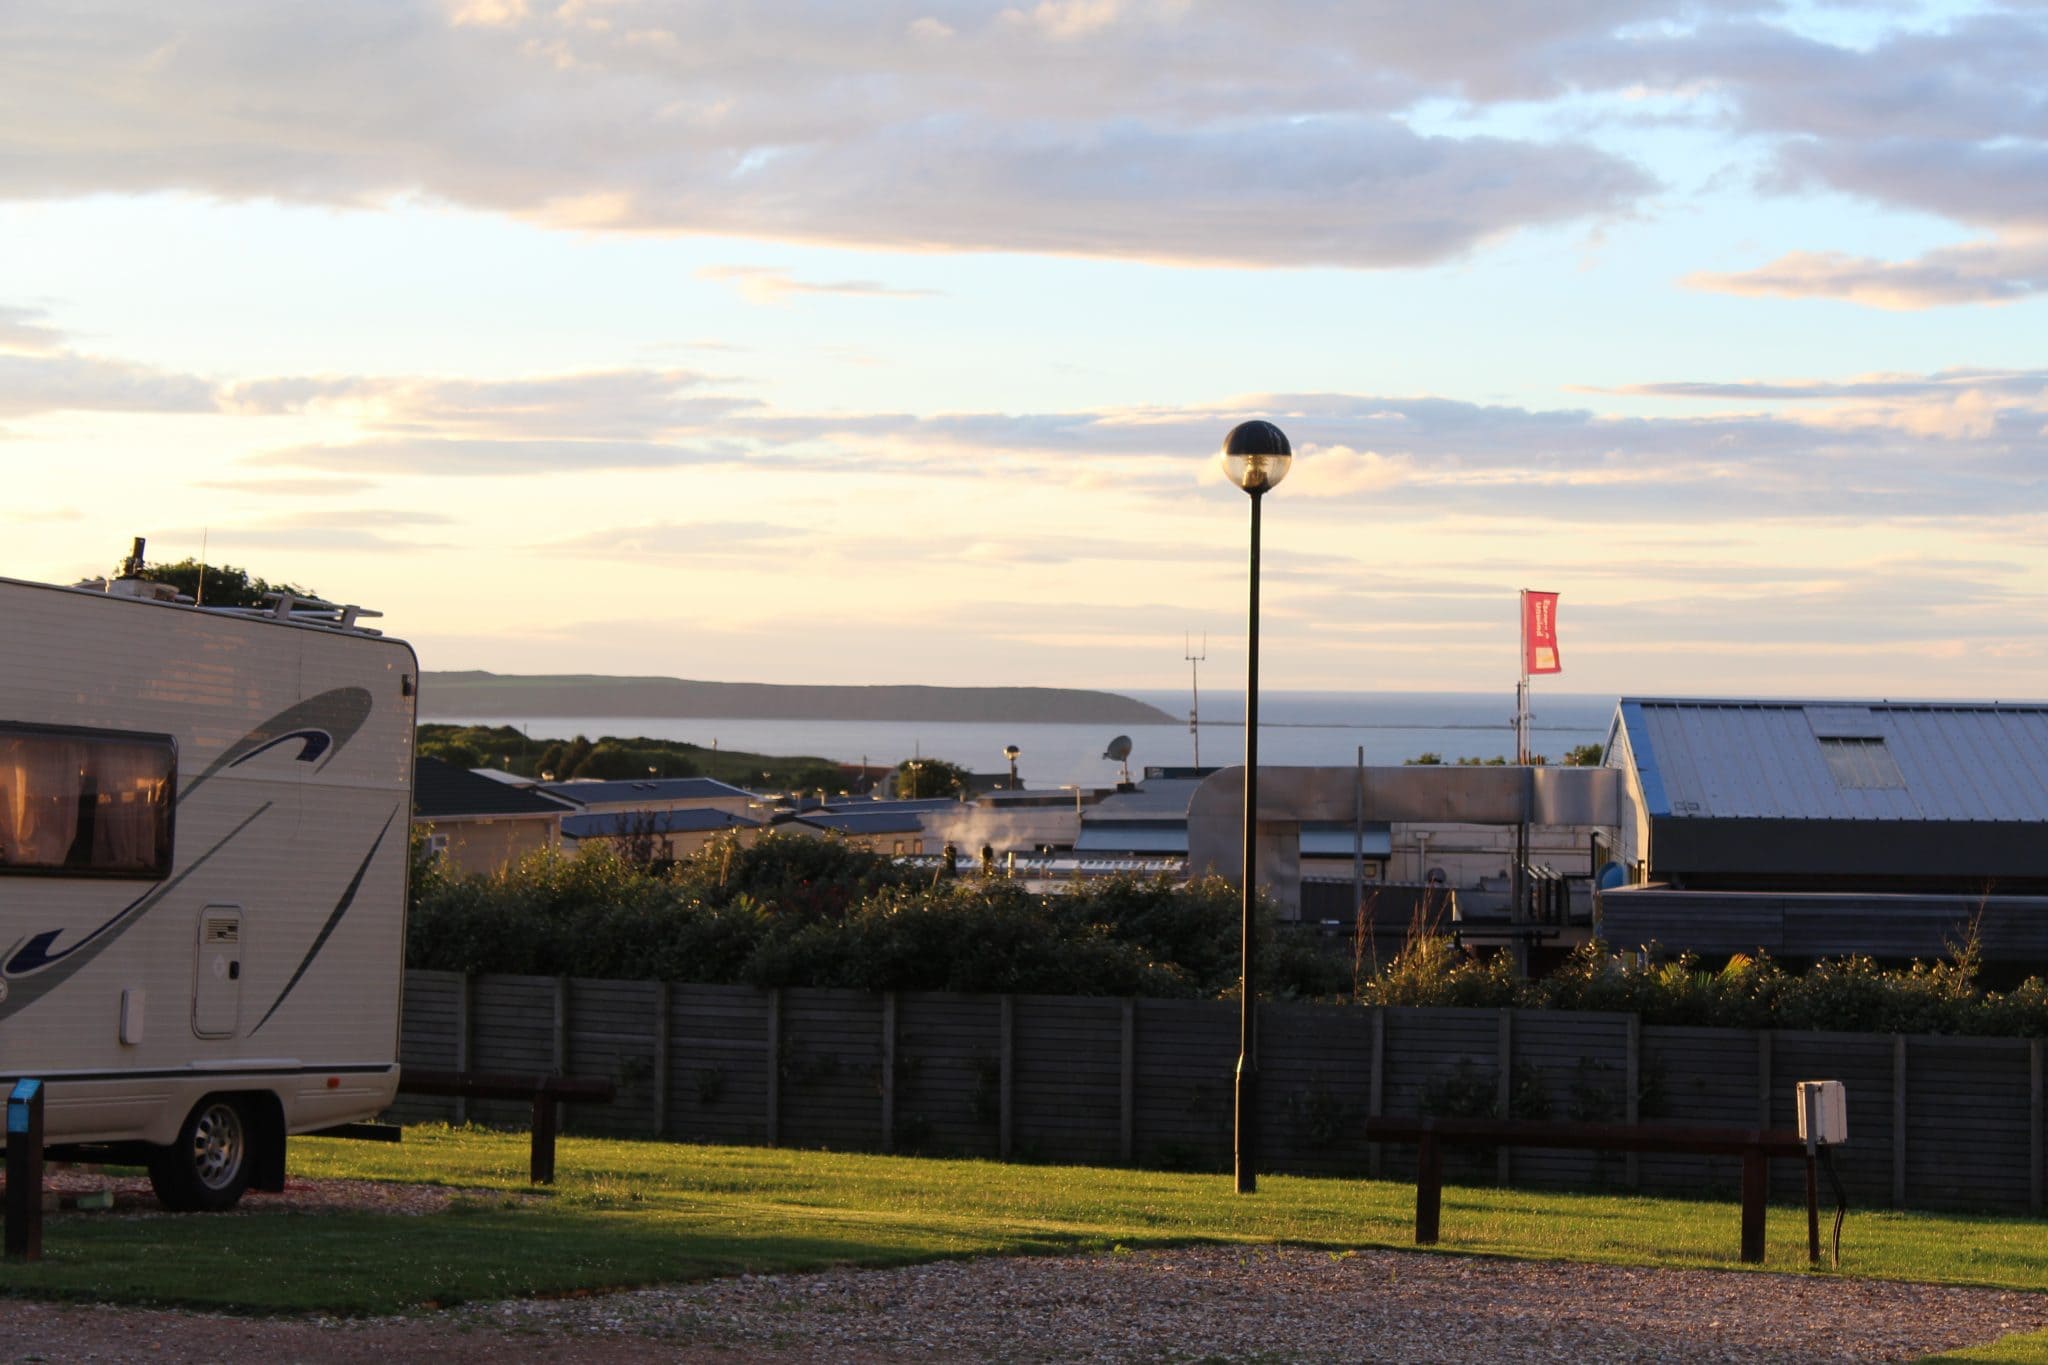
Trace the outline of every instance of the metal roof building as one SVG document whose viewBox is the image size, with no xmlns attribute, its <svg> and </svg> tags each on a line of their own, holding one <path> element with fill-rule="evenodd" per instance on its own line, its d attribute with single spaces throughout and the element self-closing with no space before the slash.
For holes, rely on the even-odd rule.
<svg viewBox="0 0 2048 1365">
<path fill-rule="evenodd" d="M 1616 853 L 1631 884 L 1602 895 L 1602 932 L 1611 943 L 1808 957 L 1858 952 L 1893 958 L 1939 955 L 1972 921 L 1979 925 L 1988 957 L 2048 961 L 2048 706 L 2038 704 L 1624 698 L 1610 730 L 1607 765 L 1622 770 L 1622 816 Z"/>
<path fill-rule="evenodd" d="M 2048 706 L 2008 704 L 1623 699 L 1611 731 L 1608 764 L 1626 769 L 1624 843 L 1648 880 L 1684 885 L 1789 885 L 1819 880 L 1838 890 L 1855 884 L 1876 889 L 1986 889 L 1986 883 L 2048 885 Z"/>
</svg>

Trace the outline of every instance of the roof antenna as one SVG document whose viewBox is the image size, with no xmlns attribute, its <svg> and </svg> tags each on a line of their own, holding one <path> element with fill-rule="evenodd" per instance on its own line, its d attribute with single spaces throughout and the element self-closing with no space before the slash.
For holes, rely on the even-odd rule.
<svg viewBox="0 0 2048 1365">
<path fill-rule="evenodd" d="M 1187 646 L 1184 657 L 1191 665 L 1191 709 L 1189 715 L 1189 730 L 1193 740 L 1193 766 L 1200 768 L 1199 735 L 1199 663 L 1206 660 L 1206 631 L 1202 653 L 1196 655 L 1191 644 L 1191 632 L 1185 636 Z"/>
</svg>

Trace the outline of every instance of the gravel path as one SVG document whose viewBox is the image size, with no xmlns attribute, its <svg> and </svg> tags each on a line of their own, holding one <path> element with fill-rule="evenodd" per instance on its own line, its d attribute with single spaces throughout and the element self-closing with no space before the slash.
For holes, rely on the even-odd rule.
<svg viewBox="0 0 2048 1365">
<path fill-rule="evenodd" d="M 209 1314 L 0 1301 L 0 1361 L 388 1361 L 432 1355 L 450 1363 L 537 1357 L 570 1361 L 1004 1361 L 1799 1362 L 1904 1360 L 2048 1326 L 2048 1296 L 1811 1276 L 1534 1263 L 1406 1252 L 1209 1247 L 1070 1258 L 989 1258 L 889 1270 L 747 1277 L 615 1295 L 488 1304 L 392 1319 L 242 1319 Z"/>
</svg>

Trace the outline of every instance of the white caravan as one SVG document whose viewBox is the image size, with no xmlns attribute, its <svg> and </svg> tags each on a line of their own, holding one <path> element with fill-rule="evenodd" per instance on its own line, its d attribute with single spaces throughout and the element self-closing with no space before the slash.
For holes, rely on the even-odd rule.
<svg viewBox="0 0 2048 1365">
<path fill-rule="evenodd" d="M 417 662 L 410 646 L 356 626 L 357 609 L 282 601 L 273 610 L 225 611 L 160 600 L 158 586 L 124 579 L 100 591 L 0 580 L 0 1080 L 35 1077 L 46 1082 L 45 1140 L 55 1154 L 145 1161 L 167 1208 L 226 1209 L 248 1188 L 282 1188 L 286 1136 L 369 1118 L 390 1105 L 397 1085 Z"/>
</svg>

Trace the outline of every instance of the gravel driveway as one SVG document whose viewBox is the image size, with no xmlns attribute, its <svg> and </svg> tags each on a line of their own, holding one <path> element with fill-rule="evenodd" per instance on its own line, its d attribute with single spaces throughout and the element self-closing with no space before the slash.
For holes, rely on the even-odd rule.
<svg viewBox="0 0 2048 1365">
<path fill-rule="evenodd" d="M 1075 1257 L 992 1257 L 895 1269 L 744 1277 L 627 1293 L 481 1304 L 387 1319 L 243 1318 L 210 1313 L 0 1301 L 0 1362 L 389 1362 L 433 1356 L 446 1363 L 537 1357 L 567 1361 L 1010 1361 L 1795 1362 L 1906 1360 L 2048 1326 L 2048 1295 L 1755 1272 L 1639 1269 L 1384 1250 L 1333 1253 L 1292 1248 L 1215 1246 Z M 380 1208 L 397 1216 L 432 1214 L 448 1196 L 425 1187 L 295 1180 L 283 1195 L 249 1197 L 247 1208 Z M 147 1204 L 147 1195 L 122 1182 L 123 1205 Z"/>
<path fill-rule="evenodd" d="M 1206 1247 L 1083 1257 L 988 1258 L 890 1270 L 745 1277 L 672 1288 L 562 1300 L 521 1300 L 383 1320 L 251 1319 L 171 1311 L 0 1302 L 0 1358 L 9 1361 L 384 1361 L 433 1357 L 452 1363 L 534 1357 L 571 1361 L 1001 1361 L 1800 1362 L 1905 1360 L 2048 1325 L 2048 1296 L 1777 1274 L 1620 1268 L 1398 1252 Z"/>
</svg>

